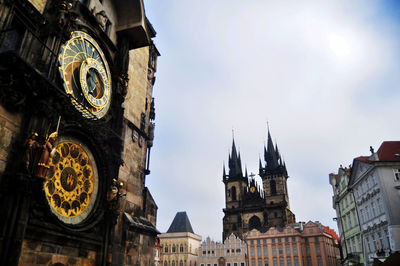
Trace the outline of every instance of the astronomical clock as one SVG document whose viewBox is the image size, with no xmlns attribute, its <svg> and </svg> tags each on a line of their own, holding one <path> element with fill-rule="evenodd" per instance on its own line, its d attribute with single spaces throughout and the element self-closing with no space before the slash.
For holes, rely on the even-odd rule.
<svg viewBox="0 0 400 266">
<path fill-rule="evenodd" d="M 73 225 L 78 224 L 85 220 L 93 209 L 98 192 L 98 187 L 99 179 L 96 164 L 93 156 L 89 149 L 82 143 L 75 139 L 63 137 L 59 140 L 49 164 L 48 178 L 44 185 L 45 196 L 52 213 L 61 221 L 66 224 Z"/>
<path fill-rule="evenodd" d="M 71 96 L 71 103 L 81 112 L 84 117 L 94 119 L 99 119 L 103 117 L 109 109 L 111 97 L 111 77 L 109 67 L 103 52 L 95 40 L 91 36 L 84 32 L 78 31 L 71 32 L 71 37 L 62 47 L 58 58 L 60 74 L 64 84 L 64 88 L 66 93 Z"/>
</svg>

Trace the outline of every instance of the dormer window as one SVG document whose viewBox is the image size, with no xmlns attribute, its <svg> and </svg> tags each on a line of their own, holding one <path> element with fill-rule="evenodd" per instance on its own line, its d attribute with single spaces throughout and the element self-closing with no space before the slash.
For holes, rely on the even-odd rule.
<svg viewBox="0 0 400 266">
<path fill-rule="evenodd" d="M 400 181 L 400 169 L 393 169 L 394 173 L 395 182 L 396 181 Z"/>
</svg>

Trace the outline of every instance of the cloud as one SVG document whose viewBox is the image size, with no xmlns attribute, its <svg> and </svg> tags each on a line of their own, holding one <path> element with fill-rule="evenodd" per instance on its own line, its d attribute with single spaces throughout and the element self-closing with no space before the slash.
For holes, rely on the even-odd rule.
<svg viewBox="0 0 400 266">
<path fill-rule="evenodd" d="M 335 215 L 331 202 L 332 190 L 328 181 L 328 174 L 337 170 L 340 164 L 349 165 L 357 155 L 368 155 L 370 144 L 377 149 L 382 141 L 397 139 L 400 126 L 393 122 L 393 116 L 398 113 L 399 89 L 399 25 L 397 16 L 386 17 L 387 8 L 375 1 L 298 1 L 294 2 L 284 1 L 177 1 L 145 1 L 147 14 L 158 32 L 155 42 L 162 55 L 158 63 L 157 81 L 154 90 L 157 111 L 155 145 L 152 151 L 151 166 L 152 173 L 146 180 L 159 207 L 158 230 L 166 231 L 177 211 L 187 210 L 195 231 L 204 237 L 209 235 L 217 240 L 221 238 L 224 201 L 224 187 L 222 183 L 222 163 L 227 161 L 232 139 L 232 127 L 235 132 L 235 139 L 249 172 L 258 173 L 258 159 L 265 141 L 267 120 L 287 164 L 290 177 L 288 183 L 292 210 L 300 220 L 319 220 L 334 228 L 332 219 Z"/>
</svg>

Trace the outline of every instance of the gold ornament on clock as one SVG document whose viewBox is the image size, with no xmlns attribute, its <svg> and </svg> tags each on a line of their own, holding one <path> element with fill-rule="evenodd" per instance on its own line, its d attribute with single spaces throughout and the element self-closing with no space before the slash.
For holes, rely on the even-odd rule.
<svg viewBox="0 0 400 266">
<path fill-rule="evenodd" d="M 44 189 L 46 198 L 53 213 L 63 222 L 69 224 L 77 224 L 83 221 L 89 214 L 92 211 L 97 194 L 98 184 L 97 169 L 92 156 L 88 149 L 81 144 L 70 140 L 63 140 L 56 146 L 54 155 L 50 161 L 48 175 L 48 179 L 44 184 Z"/>
<path fill-rule="evenodd" d="M 72 103 L 82 114 L 86 118 L 98 119 L 104 116 L 109 109 L 111 97 L 111 77 L 109 67 L 103 52 L 95 40 L 91 36 L 84 32 L 78 31 L 71 32 L 71 38 L 62 47 L 58 58 L 60 74 L 63 80 L 66 93 L 72 96 L 71 99 Z"/>
</svg>

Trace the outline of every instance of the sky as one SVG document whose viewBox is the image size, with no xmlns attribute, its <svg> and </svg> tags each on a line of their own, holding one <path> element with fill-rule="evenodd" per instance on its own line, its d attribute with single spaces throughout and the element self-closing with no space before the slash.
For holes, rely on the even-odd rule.
<svg viewBox="0 0 400 266">
<path fill-rule="evenodd" d="M 268 123 L 272 137 L 285 161 L 289 175 L 288 184 L 290 207 L 297 221 L 318 221 L 337 230 L 332 202 L 332 188 L 329 183 L 328 173 L 337 172 L 340 165 L 349 166 L 354 158 L 361 155 L 370 155 L 369 146 L 377 150 L 382 142 L 388 140 L 399 140 L 400 124 L 398 120 L 400 96 L 400 5 L 393 1 L 359 0 L 316 1 L 260 0 L 243 1 L 235 0 L 169 0 L 144 0 L 146 14 L 157 32 L 154 42 L 160 52 L 153 95 L 155 99 L 156 115 L 155 141 L 151 151 L 150 170 L 146 182 L 158 206 L 157 227 L 160 232 L 166 232 L 177 212 L 186 210 L 195 233 L 218 241 L 222 240 L 222 223 L 225 194 L 222 178 L 223 163 L 227 164 L 233 136 L 242 158 L 243 168 L 247 167 L 249 173 L 258 173 L 258 161 L 266 142 Z"/>
</svg>

